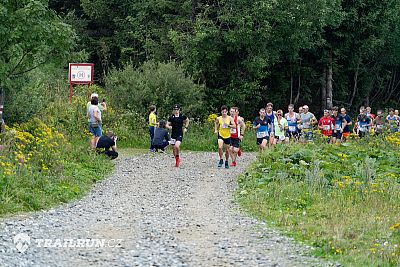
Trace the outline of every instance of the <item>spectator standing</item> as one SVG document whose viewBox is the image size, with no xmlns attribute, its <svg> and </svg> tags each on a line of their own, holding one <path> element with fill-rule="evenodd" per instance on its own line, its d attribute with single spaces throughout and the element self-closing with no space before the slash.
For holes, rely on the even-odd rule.
<svg viewBox="0 0 400 267">
<path fill-rule="evenodd" d="M 155 105 L 151 105 L 149 108 L 150 113 L 149 116 L 149 126 L 150 144 L 150 152 L 154 152 L 156 150 L 152 147 L 152 143 L 154 136 L 155 127 L 157 126 L 157 122 L 156 107 Z"/>
</svg>

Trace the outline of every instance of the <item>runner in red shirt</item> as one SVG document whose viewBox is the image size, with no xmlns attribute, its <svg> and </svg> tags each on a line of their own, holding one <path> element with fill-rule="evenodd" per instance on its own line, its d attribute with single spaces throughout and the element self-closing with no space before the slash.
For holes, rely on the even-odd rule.
<svg viewBox="0 0 400 267">
<path fill-rule="evenodd" d="M 231 128 L 230 130 L 231 134 L 231 139 L 230 137 L 231 142 L 230 144 L 232 163 L 229 165 L 235 168 L 236 164 L 236 160 L 239 155 L 240 148 L 240 144 L 243 139 L 243 135 L 245 130 L 245 125 L 244 120 L 243 118 L 239 116 L 239 111 L 238 107 L 231 107 L 230 111 L 230 115 L 233 119 L 236 126 L 235 128 Z"/>
<path fill-rule="evenodd" d="M 330 138 L 332 135 L 332 131 L 334 128 L 334 121 L 330 116 L 330 114 L 328 110 L 324 110 L 324 116 L 319 120 L 318 127 L 321 131 L 322 135 L 329 137 L 328 138 L 328 143 L 330 143 Z"/>
</svg>

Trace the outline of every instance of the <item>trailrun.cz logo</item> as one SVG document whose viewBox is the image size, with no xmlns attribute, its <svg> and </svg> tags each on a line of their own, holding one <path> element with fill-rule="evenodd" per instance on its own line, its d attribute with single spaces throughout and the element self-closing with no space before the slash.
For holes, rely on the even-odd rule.
<svg viewBox="0 0 400 267">
<path fill-rule="evenodd" d="M 122 239 L 92 239 L 88 238 L 84 239 L 78 239 L 66 238 L 62 239 L 58 238 L 54 239 L 43 239 L 39 238 L 35 239 L 31 239 L 30 236 L 24 233 L 20 233 L 15 235 L 13 240 L 15 246 L 20 253 L 23 253 L 28 250 L 28 248 L 32 246 L 40 248 L 42 247 L 45 248 L 117 248 L 121 247 Z"/>
</svg>

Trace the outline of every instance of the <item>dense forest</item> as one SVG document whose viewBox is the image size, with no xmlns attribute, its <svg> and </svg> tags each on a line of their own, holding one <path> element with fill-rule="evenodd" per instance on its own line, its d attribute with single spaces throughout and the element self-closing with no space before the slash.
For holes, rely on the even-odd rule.
<svg viewBox="0 0 400 267">
<path fill-rule="evenodd" d="M 116 84 L 125 82 L 111 77 L 128 68 L 137 70 L 145 64 L 171 63 L 193 81 L 202 91 L 195 99 L 201 98 L 203 109 L 198 109 L 201 117 L 214 111 L 222 104 L 238 105 L 246 116 L 250 116 L 260 107 L 271 101 L 278 107 L 284 108 L 290 103 L 297 105 L 308 104 L 315 113 L 319 113 L 321 109 L 337 105 L 356 111 L 360 105 L 371 105 L 373 109 L 395 107 L 400 101 L 400 1 L 396 0 L 315 0 L 311 1 L 287 0 L 221 0 L 217 1 L 185 0 L 170 1 L 166 0 L 80 0 L 11 0 L 0 3 L 0 44 L 0 79 L 6 118 L 14 121 L 19 108 L 28 101 L 39 104 L 56 96 L 60 91 L 67 92 L 68 62 L 95 62 L 96 84 L 106 88 L 107 92 L 119 94 Z M 36 109 L 27 104 L 25 109 L 34 114 Z M 141 103 L 145 106 L 156 100 L 149 99 Z M 130 109 L 129 104 L 120 107 Z M 41 90 L 47 91 L 45 97 Z"/>
</svg>

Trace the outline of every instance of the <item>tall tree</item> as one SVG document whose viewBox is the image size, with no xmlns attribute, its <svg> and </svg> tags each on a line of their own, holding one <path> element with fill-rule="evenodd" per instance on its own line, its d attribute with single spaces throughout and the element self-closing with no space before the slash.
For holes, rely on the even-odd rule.
<svg viewBox="0 0 400 267">
<path fill-rule="evenodd" d="M 2 89 L 4 100 L 4 88 L 9 88 L 15 78 L 21 76 L 46 63 L 59 61 L 65 58 L 68 54 L 74 43 L 75 36 L 73 31 L 70 26 L 66 24 L 52 11 L 48 9 L 46 1 L 25 0 L 21 1 L 3 1 L 0 5 L 0 85 Z"/>
</svg>

